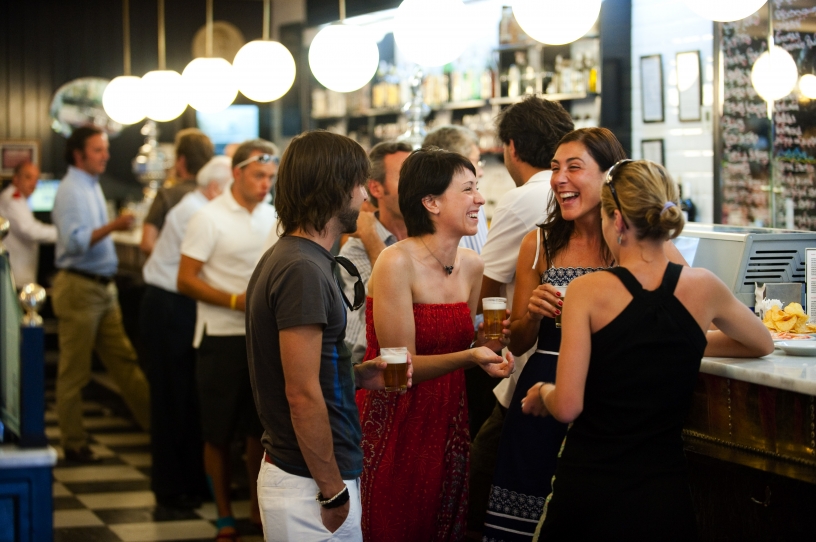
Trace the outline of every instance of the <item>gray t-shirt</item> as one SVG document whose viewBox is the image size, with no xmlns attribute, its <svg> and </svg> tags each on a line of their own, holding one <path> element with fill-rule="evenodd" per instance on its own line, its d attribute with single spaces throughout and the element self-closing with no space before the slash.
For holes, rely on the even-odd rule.
<svg viewBox="0 0 816 542">
<path fill-rule="evenodd" d="M 277 466 L 290 474 L 311 477 L 298 445 L 286 396 L 278 330 L 305 325 L 319 325 L 324 328 L 319 377 L 332 431 L 335 457 L 343 479 L 357 478 L 362 472 L 361 429 L 355 399 L 355 386 L 350 353 L 344 342 L 346 311 L 334 274 L 335 263 L 331 254 L 318 244 L 300 237 L 284 236 L 262 256 L 250 280 L 247 290 L 246 324 L 249 367 L 254 399 L 264 430 L 262 444 Z"/>
</svg>

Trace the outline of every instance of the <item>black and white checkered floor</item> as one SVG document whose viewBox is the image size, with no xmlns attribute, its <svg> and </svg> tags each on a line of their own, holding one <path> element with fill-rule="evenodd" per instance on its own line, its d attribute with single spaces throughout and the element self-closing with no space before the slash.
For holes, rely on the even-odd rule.
<svg viewBox="0 0 816 542">
<path fill-rule="evenodd" d="M 187 511 L 175 510 L 157 506 L 150 488 L 151 462 L 149 450 L 150 436 L 141 430 L 115 402 L 106 401 L 106 393 L 85 395 L 84 410 L 84 423 L 91 436 L 91 449 L 105 460 L 92 466 L 66 464 L 59 443 L 59 434 L 54 407 L 53 386 L 47 393 L 46 432 L 50 444 L 58 450 L 59 462 L 53 470 L 54 522 L 54 542 L 85 542 L 214 541 L 216 513 L 213 502 L 206 503 L 199 509 Z M 233 510 L 243 542 L 259 542 L 264 539 L 259 531 L 249 520 L 249 502 L 245 479 L 242 488 L 236 487 L 234 493 Z"/>
</svg>

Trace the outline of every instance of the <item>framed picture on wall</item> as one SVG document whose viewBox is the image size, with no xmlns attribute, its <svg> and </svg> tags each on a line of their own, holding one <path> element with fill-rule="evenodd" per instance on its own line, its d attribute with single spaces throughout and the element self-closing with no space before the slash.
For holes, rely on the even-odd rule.
<svg viewBox="0 0 816 542">
<path fill-rule="evenodd" d="M 662 71 L 662 55 L 656 54 L 657 55 L 642 56 L 640 59 L 640 73 L 642 108 L 643 122 L 647 123 L 664 122 L 663 76 Z"/>
<path fill-rule="evenodd" d="M 644 139 L 641 143 L 641 149 L 642 157 L 644 160 L 648 160 L 665 166 L 664 139 Z"/>
<path fill-rule="evenodd" d="M 16 166 L 23 162 L 31 162 L 39 167 L 40 156 L 38 140 L 0 140 L 0 177 L 7 178 L 12 177 Z"/>
<path fill-rule="evenodd" d="M 682 52 L 676 55 L 677 82 L 679 98 L 679 120 L 685 122 L 702 120 L 701 112 L 702 92 L 702 82 L 700 58 L 699 51 Z"/>
</svg>

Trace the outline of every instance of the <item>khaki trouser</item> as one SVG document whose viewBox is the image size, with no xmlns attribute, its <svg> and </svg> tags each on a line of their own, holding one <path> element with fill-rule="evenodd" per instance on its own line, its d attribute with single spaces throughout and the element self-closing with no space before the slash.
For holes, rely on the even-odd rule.
<svg viewBox="0 0 816 542">
<path fill-rule="evenodd" d="M 122 396 L 139 424 L 149 430 L 150 412 L 149 385 L 138 364 L 137 355 L 124 330 L 116 285 L 112 283 L 105 285 L 75 274 L 60 271 L 54 281 L 52 292 L 52 304 L 58 320 L 59 347 L 60 351 L 56 389 L 57 411 L 63 448 L 77 449 L 87 444 L 87 436 L 82 425 L 82 390 L 90 380 L 92 350 L 96 352 L 108 372 L 120 389 Z"/>
</svg>

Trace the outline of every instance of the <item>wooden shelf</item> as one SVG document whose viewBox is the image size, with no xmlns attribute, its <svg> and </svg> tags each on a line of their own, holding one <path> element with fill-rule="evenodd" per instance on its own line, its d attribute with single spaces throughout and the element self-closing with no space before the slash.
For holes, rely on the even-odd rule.
<svg viewBox="0 0 816 542">
<path fill-rule="evenodd" d="M 506 44 L 501 44 L 492 50 L 497 52 L 530 49 L 532 47 L 558 47 L 566 45 L 570 45 L 570 43 L 557 45 L 543 43 L 533 40 L 528 40 L 523 42 Z M 597 34 L 592 34 L 590 35 L 585 35 L 574 41 L 579 41 L 597 39 L 601 36 Z"/>
<path fill-rule="evenodd" d="M 536 96 L 546 100 L 555 101 L 561 101 L 580 100 L 597 96 L 597 93 L 590 93 L 585 92 L 581 93 L 566 93 L 544 94 L 537 94 Z M 490 105 L 507 105 L 521 102 L 527 95 L 516 97 L 508 97 L 494 98 L 489 100 Z"/>
</svg>

